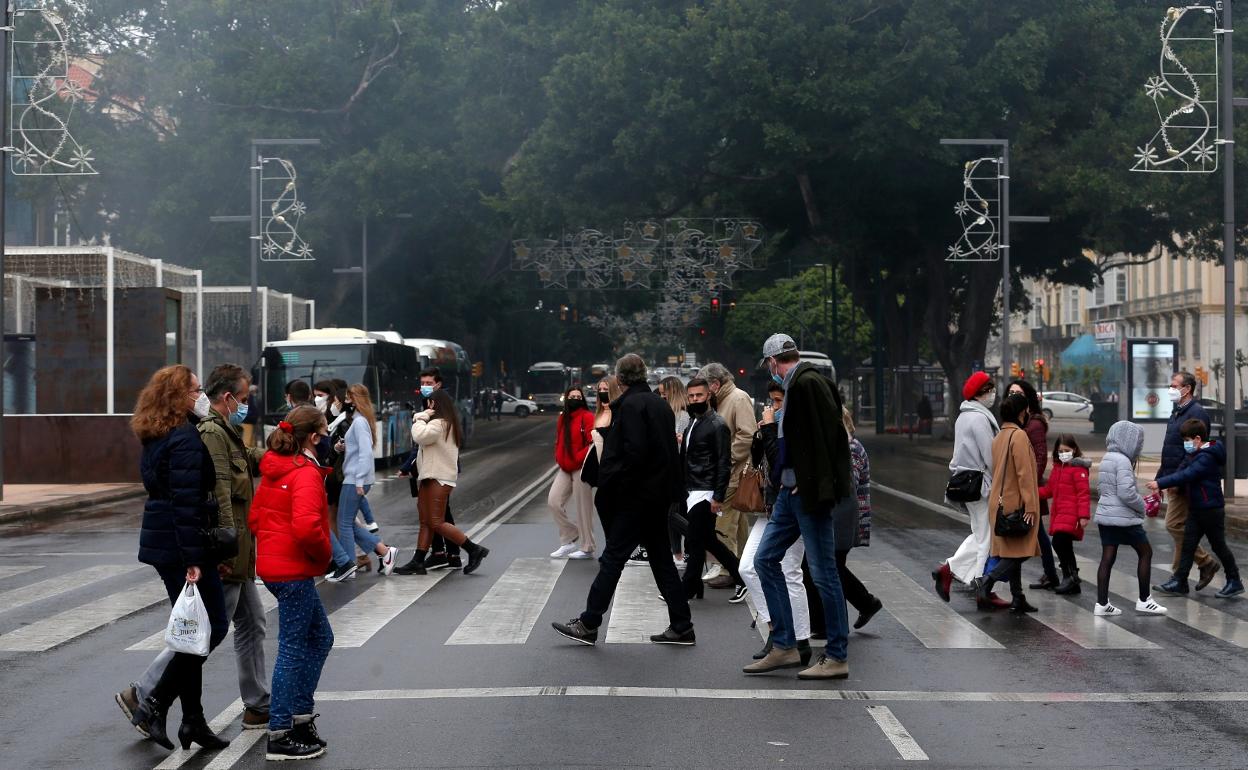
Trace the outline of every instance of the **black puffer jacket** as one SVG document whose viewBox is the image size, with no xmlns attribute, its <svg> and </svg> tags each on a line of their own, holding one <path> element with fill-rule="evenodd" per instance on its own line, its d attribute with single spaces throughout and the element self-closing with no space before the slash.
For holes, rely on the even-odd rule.
<svg viewBox="0 0 1248 770">
<path fill-rule="evenodd" d="M 149 497 L 144 507 L 138 561 L 151 565 L 216 566 L 208 550 L 204 530 L 217 526 L 217 505 L 214 498 L 215 469 L 210 455 L 197 430 L 198 419 L 188 415 L 188 420 L 163 437 L 145 442 L 141 459 L 141 476 Z"/>
<path fill-rule="evenodd" d="M 731 435 L 726 423 L 717 413 L 709 412 L 693 421 L 686 430 L 682 442 L 682 454 L 686 491 L 711 490 L 715 501 L 722 503 L 726 495 L 732 469 L 730 439 Z"/>
</svg>

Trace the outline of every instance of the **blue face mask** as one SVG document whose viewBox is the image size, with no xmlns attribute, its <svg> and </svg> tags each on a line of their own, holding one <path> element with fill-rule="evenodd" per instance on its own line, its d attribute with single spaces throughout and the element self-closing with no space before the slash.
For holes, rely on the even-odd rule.
<svg viewBox="0 0 1248 770">
<path fill-rule="evenodd" d="M 1193 453 L 1198 450 L 1193 440 L 1184 440 L 1183 445 L 1185 452 L 1189 454 Z"/>
<path fill-rule="evenodd" d="M 229 420 L 232 425 L 239 426 L 243 424 L 249 412 L 249 405 L 245 403 L 237 403 L 238 410 L 230 414 Z"/>
<path fill-rule="evenodd" d="M 421 385 L 420 388 L 420 392 L 423 398 L 431 398 L 435 390 L 435 386 L 429 385 Z"/>
<path fill-rule="evenodd" d="M 771 377 L 772 381 L 779 385 L 784 385 L 784 378 L 776 373 L 771 373 L 770 377 Z"/>
</svg>

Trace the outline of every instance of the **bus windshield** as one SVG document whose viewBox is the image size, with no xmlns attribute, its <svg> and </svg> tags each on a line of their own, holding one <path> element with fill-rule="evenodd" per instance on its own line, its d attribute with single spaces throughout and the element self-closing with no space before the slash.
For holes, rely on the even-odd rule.
<svg viewBox="0 0 1248 770">
<path fill-rule="evenodd" d="M 547 371 L 528 371 L 526 378 L 526 385 L 527 393 L 534 394 L 562 394 L 567 382 L 567 375 L 560 371 L 551 370 Z"/>
<path fill-rule="evenodd" d="M 379 392 L 376 367 L 370 364 L 369 357 L 372 345 L 326 345 L 322 346 L 285 346 L 266 350 L 266 386 L 265 393 L 266 413 L 270 415 L 281 413 L 285 400 L 285 385 L 291 381 L 299 378 L 313 387 L 318 380 L 341 379 L 350 384 L 361 383 L 365 385 L 376 403 Z"/>
</svg>

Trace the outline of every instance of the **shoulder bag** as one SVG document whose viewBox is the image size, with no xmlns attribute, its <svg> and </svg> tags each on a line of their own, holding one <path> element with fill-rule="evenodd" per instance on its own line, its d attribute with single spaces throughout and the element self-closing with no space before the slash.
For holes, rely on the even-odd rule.
<svg viewBox="0 0 1248 770">
<path fill-rule="evenodd" d="M 948 499 L 955 502 L 966 503 L 976 502 L 981 499 L 984 474 L 981 470 L 965 469 L 953 473 L 948 481 L 945 494 Z"/>
<path fill-rule="evenodd" d="M 767 509 L 763 489 L 763 476 L 761 470 L 751 464 L 747 464 L 741 471 L 736 494 L 731 505 L 735 510 L 745 513 L 765 513 Z"/>
<path fill-rule="evenodd" d="M 598 487 L 599 475 L 599 460 L 596 446 L 591 446 L 582 467 L 580 474 L 581 481 L 594 488 Z"/>
<path fill-rule="evenodd" d="M 1009 477 L 1008 472 L 1012 458 L 1012 448 L 1007 443 L 1007 458 L 1006 473 L 1001 479 L 1002 486 L 999 494 L 997 514 L 994 526 L 994 534 L 999 537 L 1008 538 L 1028 536 L 1032 525 L 1025 521 L 1025 508 L 1021 507 L 1009 514 L 1004 511 L 1003 499 L 1004 487 Z"/>
</svg>

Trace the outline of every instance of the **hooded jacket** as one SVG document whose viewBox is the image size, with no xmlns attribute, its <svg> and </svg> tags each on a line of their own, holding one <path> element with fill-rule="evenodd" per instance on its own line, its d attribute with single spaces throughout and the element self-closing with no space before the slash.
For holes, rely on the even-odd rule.
<svg viewBox="0 0 1248 770">
<path fill-rule="evenodd" d="M 1084 532 L 1080 519 L 1091 519 L 1089 478 L 1090 461 L 1082 457 L 1075 457 L 1068 463 L 1055 463 L 1047 483 L 1038 490 L 1041 500 L 1051 500 L 1050 515 L 1050 534 L 1068 533 L 1076 540 L 1082 540 Z"/>
<path fill-rule="evenodd" d="M 1226 461 L 1226 452 L 1223 444 L 1219 442 L 1211 442 L 1202 446 L 1199 450 L 1187 455 L 1178 470 L 1171 474 L 1157 479 L 1158 486 L 1163 489 L 1183 487 L 1190 508 L 1197 510 L 1211 510 L 1225 507 L 1223 492 L 1223 471 Z"/>
<path fill-rule="evenodd" d="M 1098 485 L 1100 495 L 1094 521 L 1099 525 L 1112 526 L 1132 526 L 1142 524 L 1145 518 L 1145 504 L 1139 492 L 1134 467 L 1143 446 L 1144 432 L 1141 427 L 1128 421 L 1120 421 L 1113 424 L 1107 434 L 1106 445 L 1107 451 L 1100 465 Z"/>
<path fill-rule="evenodd" d="M 256 569 L 258 575 L 266 581 L 283 582 L 307 579 L 323 574 L 331 555 L 329 514 L 324 482 L 331 469 L 320 466 L 305 454 L 283 455 L 268 451 L 260 462 L 261 480 L 251 507 L 248 522 L 255 537 L 258 554 Z"/>
<path fill-rule="evenodd" d="M 992 443 L 999 430 L 998 422 L 990 410 L 978 401 L 968 400 L 962 403 L 959 410 L 959 417 L 955 423 L 954 451 L 949 467 L 951 474 L 963 470 L 980 470 L 984 475 L 981 494 L 986 499 L 992 484 Z"/>
</svg>

